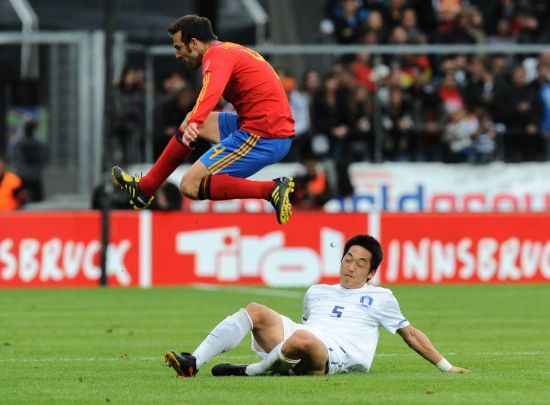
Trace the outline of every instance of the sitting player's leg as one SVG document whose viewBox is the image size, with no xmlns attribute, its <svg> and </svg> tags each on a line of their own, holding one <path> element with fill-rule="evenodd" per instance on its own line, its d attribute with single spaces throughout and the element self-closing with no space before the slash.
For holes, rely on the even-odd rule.
<svg viewBox="0 0 550 405">
<path fill-rule="evenodd" d="M 328 370 L 326 369 L 328 360 L 328 353 L 325 344 L 318 338 L 309 331 L 301 329 L 294 332 L 284 343 L 281 349 L 281 353 L 287 358 L 293 360 L 301 360 L 294 368 L 295 374 L 320 375 L 325 374 Z"/>
<path fill-rule="evenodd" d="M 309 331 L 302 329 L 296 329 L 287 339 L 279 343 L 259 362 L 248 365 L 238 365 L 226 363 L 222 363 L 217 365 L 212 368 L 212 374 L 215 376 L 226 376 L 230 375 L 239 376 L 248 376 L 272 374 L 277 374 L 288 375 L 292 368 L 292 374 L 303 375 L 322 375 L 327 373 L 328 352 L 324 343 Z"/>
<path fill-rule="evenodd" d="M 187 159 L 192 152 L 192 148 L 181 142 L 181 132 L 175 134 L 149 172 L 141 178 L 137 176 L 131 176 L 118 166 L 113 167 L 112 172 L 115 183 L 128 192 L 131 197 L 131 204 L 137 209 L 147 208 L 150 204 L 156 191 L 175 169 Z M 199 137 L 213 143 L 219 142 L 220 136 L 218 125 L 219 112 L 212 112 L 207 118 L 199 130 Z M 180 128 L 186 128 L 188 115 L 180 127 Z"/>
<path fill-rule="evenodd" d="M 220 322 L 201 343 L 192 354 L 184 352 L 180 354 L 174 351 L 167 352 L 165 358 L 167 364 L 175 370 L 178 376 L 186 377 L 195 375 L 201 367 L 215 356 L 223 352 L 230 350 L 238 345 L 242 340 L 253 328 L 261 330 L 263 334 L 272 333 L 282 340 L 283 334 L 283 327 L 280 316 L 274 311 L 262 305 L 252 303 Z M 257 322 L 258 326 L 254 325 L 254 321 Z M 262 340 L 267 342 L 267 337 Z M 250 309 L 252 316 L 248 314 Z"/>
<path fill-rule="evenodd" d="M 300 325 L 270 309 L 262 305 L 253 303 L 247 306 L 247 311 L 251 316 L 254 326 L 252 331 L 254 336 L 252 348 L 262 359 L 261 361 L 250 365 L 222 363 L 212 367 L 213 376 L 247 376 L 271 374 L 288 374 L 290 369 L 298 369 L 300 374 L 324 374 L 324 366 L 327 358 L 326 349 L 323 343 L 309 332 L 301 330 Z M 301 359 L 305 360 L 304 367 L 300 367 Z"/>
</svg>

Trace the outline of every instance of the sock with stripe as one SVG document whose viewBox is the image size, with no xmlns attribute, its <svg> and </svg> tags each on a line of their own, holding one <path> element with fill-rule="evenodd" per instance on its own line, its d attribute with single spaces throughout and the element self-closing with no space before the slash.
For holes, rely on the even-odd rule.
<svg viewBox="0 0 550 405">
<path fill-rule="evenodd" d="M 252 329 L 252 321 L 246 310 L 241 308 L 238 312 L 226 318 L 218 324 L 202 342 L 193 353 L 196 358 L 197 369 L 199 368 L 220 353 L 225 352 L 237 346 L 242 340 Z"/>
<path fill-rule="evenodd" d="M 209 196 L 210 200 L 224 200 L 249 198 L 260 199 L 269 199 L 271 193 L 275 185 L 275 181 L 257 181 L 240 178 L 224 174 L 220 175 L 212 175 L 210 179 Z"/>
<path fill-rule="evenodd" d="M 287 374 L 289 370 L 298 364 L 302 359 L 290 359 L 284 356 L 281 351 L 284 341 L 276 346 L 264 359 L 257 363 L 251 364 L 246 367 L 245 373 L 250 376 L 257 375 L 261 375 L 270 373 Z"/>
<path fill-rule="evenodd" d="M 174 135 L 163 151 L 161 155 L 147 174 L 140 179 L 139 186 L 140 191 L 147 197 L 152 196 L 157 190 L 176 169 L 188 158 L 192 151 L 191 149 L 179 141 L 175 135 Z"/>
</svg>

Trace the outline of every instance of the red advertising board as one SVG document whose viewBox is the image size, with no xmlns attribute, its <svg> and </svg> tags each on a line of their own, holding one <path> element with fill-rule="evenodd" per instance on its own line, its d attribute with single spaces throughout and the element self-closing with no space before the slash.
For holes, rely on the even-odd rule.
<svg viewBox="0 0 550 405">
<path fill-rule="evenodd" d="M 190 214 L 186 215 L 168 214 L 154 214 L 152 237 L 154 241 L 153 270 L 153 285 L 190 283 L 253 284 L 301 286 L 319 282 L 334 282 L 338 280 L 341 251 L 346 240 L 355 234 L 368 232 L 367 216 L 363 214 L 331 214 L 305 212 L 293 216 L 290 222 L 284 226 L 279 225 L 272 214 Z"/>
<path fill-rule="evenodd" d="M 384 284 L 407 283 L 457 283 L 544 282 L 550 281 L 550 214 L 393 214 L 369 215 L 358 213 L 342 213 L 298 212 L 285 227 L 277 224 L 272 213 L 211 214 L 171 213 L 119 211 L 111 214 L 110 241 L 107 258 L 108 282 L 115 286 L 136 286 L 175 285 L 201 283 L 228 284 L 254 284 L 272 286 L 305 286 L 315 283 L 332 283 L 338 281 L 340 259 L 345 241 L 354 234 L 370 233 L 380 238 L 386 255 L 376 278 Z M 101 216 L 95 212 L 17 212 L 0 215 L 0 287 L 93 286 L 98 284 L 100 275 L 100 254 Z"/>
<path fill-rule="evenodd" d="M 382 283 L 434 283 L 457 282 L 465 283 L 537 282 L 550 280 L 550 216 L 545 214 L 416 214 L 386 214 L 381 216 L 381 239 L 385 254 L 385 259 L 379 271 Z"/>
<path fill-rule="evenodd" d="M 93 286 L 98 284 L 100 275 L 100 254 L 101 216 L 96 212 L 20 212 L 0 214 L 0 287 L 75 286 Z M 138 275 L 139 227 L 138 214 L 121 212 L 112 216 L 111 233 L 111 241 L 108 248 L 107 267 L 109 284 L 122 286 L 137 285 Z"/>
</svg>

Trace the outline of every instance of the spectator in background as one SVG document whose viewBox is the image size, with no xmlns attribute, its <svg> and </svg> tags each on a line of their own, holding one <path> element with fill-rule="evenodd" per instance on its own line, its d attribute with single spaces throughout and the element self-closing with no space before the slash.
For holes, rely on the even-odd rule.
<svg viewBox="0 0 550 405">
<path fill-rule="evenodd" d="M 495 80 L 495 86 L 501 81 L 505 81 L 507 76 L 509 72 L 509 65 L 511 62 L 511 58 L 504 54 L 495 54 L 491 56 L 491 63 L 490 61 L 491 66 L 490 70 Z"/>
<path fill-rule="evenodd" d="M 317 210 L 322 209 L 323 205 L 329 200 L 330 196 L 327 184 L 327 179 L 325 170 L 320 169 L 320 162 L 310 155 L 305 157 L 302 163 L 304 167 L 305 172 L 294 176 L 295 186 L 295 191 L 293 195 L 293 206 L 300 209 L 313 210 Z"/>
<path fill-rule="evenodd" d="M 183 198 L 178 186 L 172 183 L 167 181 L 161 185 L 159 189 L 155 192 L 155 198 L 151 205 L 151 209 L 155 211 L 180 211 L 182 208 L 182 202 Z"/>
<path fill-rule="evenodd" d="M 122 79 L 114 95 L 114 109 L 115 113 L 113 123 L 114 136 L 113 155 L 114 159 L 126 163 L 132 161 L 141 161 L 143 157 L 139 155 L 144 140 L 145 112 L 144 74 L 142 69 L 132 68 L 127 68 L 123 74 Z"/>
<path fill-rule="evenodd" d="M 537 79 L 530 85 L 540 101 L 541 114 L 540 127 L 541 136 L 540 140 L 541 144 L 539 149 L 538 159 L 545 160 L 550 157 L 550 85 L 550 53 L 539 55 L 537 70 Z"/>
<path fill-rule="evenodd" d="M 405 30 L 407 37 L 407 42 L 411 44 L 422 44 L 427 42 L 426 34 L 421 31 L 418 26 L 417 17 L 416 11 L 412 8 L 405 8 L 403 11 L 402 22 L 402 26 Z"/>
<path fill-rule="evenodd" d="M 359 0 L 342 0 L 341 14 L 337 15 L 333 17 L 334 31 L 338 43 L 343 44 L 349 44 L 357 42 L 363 29 L 363 25 L 368 15 L 368 11 L 362 8 Z"/>
<path fill-rule="evenodd" d="M 389 29 L 392 29 L 398 26 L 402 23 L 404 10 L 406 6 L 407 0 L 390 0 L 388 9 L 387 14 L 387 20 L 389 24 Z"/>
<path fill-rule="evenodd" d="M 458 87 L 456 81 L 454 72 L 450 72 L 445 73 L 442 81 L 439 87 L 438 92 L 439 97 L 446 111 L 455 111 L 459 108 L 462 109 L 466 106 L 464 100 L 462 93 Z"/>
<path fill-rule="evenodd" d="M 110 175 L 94 188 L 92 192 L 91 208 L 95 210 L 103 210 L 107 204 L 109 209 L 118 210 L 123 210 L 132 209 L 129 203 L 129 195 L 124 191 L 114 184 Z M 166 182 L 155 192 L 155 198 L 150 207 L 152 210 L 163 211 L 181 210 L 182 206 L 182 196 L 178 187 L 171 182 Z"/>
<path fill-rule="evenodd" d="M 47 149 L 45 143 L 36 137 L 37 122 L 31 119 L 24 124 L 23 133 L 18 135 L 9 142 L 8 147 L 8 158 L 16 173 L 22 181 L 22 185 L 27 194 L 26 197 L 29 201 L 34 202 L 42 201 L 44 197 L 43 195 L 42 174 L 47 162 Z"/>
<path fill-rule="evenodd" d="M 528 160 L 535 160 L 538 152 L 539 142 L 539 126 L 541 117 L 540 100 L 533 88 L 525 83 L 525 69 L 521 66 L 517 66 L 512 70 L 511 85 L 503 81 L 495 88 L 494 118 L 506 125 L 506 133 L 504 137 L 504 159 L 508 162 L 516 162 Z"/>
<path fill-rule="evenodd" d="M 109 209 L 120 210 L 132 209 L 129 203 L 129 195 L 119 187 L 114 184 L 110 176 L 104 178 L 100 183 L 93 188 L 92 192 L 91 209 L 96 210 L 101 210 L 108 207 Z"/>
<path fill-rule="evenodd" d="M 535 15 L 527 9 L 521 9 L 517 14 L 517 23 L 519 27 L 519 32 L 517 38 L 517 43 L 523 43 L 530 44 L 540 42 L 547 40 L 546 36 L 546 32 L 543 30 L 539 21 Z"/>
<path fill-rule="evenodd" d="M 155 115 L 154 154 L 154 159 L 158 158 L 172 137 L 175 131 L 179 126 L 183 118 L 193 107 L 196 96 L 194 91 L 188 82 L 178 73 L 172 73 L 169 77 L 163 80 L 162 85 L 162 95 L 157 104 Z"/>
<path fill-rule="evenodd" d="M 491 72 L 486 68 L 485 61 L 482 57 L 474 57 L 468 62 L 467 69 L 466 81 L 463 92 L 465 103 L 468 109 L 472 111 L 479 106 L 489 107 L 492 103 L 493 99 L 494 81 Z"/>
<path fill-rule="evenodd" d="M 355 60 L 351 63 L 350 68 L 355 76 L 355 80 L 360 84 L 366 87 L 371 92 L 375 91 L 376 84 L 373 80 L 372 73 L 372 67 L 370 61 L 371 58 L 369 53 L 360 53 L 355 56 Z"/>
<path fill-rule="evenodd" d="M 505 17 L 501 17 L 497 22 L 496 29 L 496 33 L 493 35 L 489 35 L 486 41 L 490 44 L 512 44 L 516 42 L 516 39 L 513 33 L 511 24 L 509 19 Z"/>
<path fill-rule="evenodd" d="M 318 71 L 314 69 L 310 69 L 305 71 L 302 77 L 302 80 L 300 90 L 301 93 L 306 99 L 310 108 L 312 107 L 315 94 L 321 90 L 321 79 L 320 75 Z"/>
<path fill-rule="evenodd" d="M 415 144 L 418 159 L 430 161 L 441 160 L 441 135 L 445 117 L 445 110 L 437 93 L 436 88 L 428 77 L 422 73 L 421 67 L 413 67 L 411 70 L 412 83 L 407 90 L 411 97 L 412 102 L 414 126 L 413 129 L 413 135 L 417 140 Z"/>
<path fill-rule="evenodd" d="M 318 139 L 313 141 L 318 144 L 312 145 L 314 150 L 317 154 L 323 155 L 327 154 L 332 159 L 337 160 L 343 158 L 346 148 L 347 138 L 349 131 L 349 120 L 347 99 L 348 95 L 345 89 L 341 87 L 337 73 L 329 73 L 324 79 L 322 91 L 316 94 L 313 104 L 312 117 L 315 133 L 320 135 Z M 326 147 L 321 147 L 323 142 L 321 137 L 325 137 Z"/>
<path fill-rule="evenodd" d="M 505 14 L 503 13 L 505 6 L 504 1 L 500 0 L 469 0 L 469 4 L 477 9 L 482 14 L 483 18 L 483 24 L 481 28 L 485 34 L 494 35 L 497 30 L 498 20 Z"/>
<path fill-rule="evenodd" d="M 23 188 L 21 179 L 15 174 L 7 170 L 6 162 L 1 154 L 0 157 L 0 211 L 15 210 L 21 208 L 24 204 L 26 200 L 26 194 Z"/>
<path fill-rule="evenodd" d="M 477 164 L 485 164 L 494 161 L 496 148 L 496 137 L 504 131 L 504 126 L 501 124 L 497 124 L 493 123 L 489 114 L 486 108 L 481 107 L 477 109 L 477 117 L 479 124 L 477 131 L 474 135 L 473 146 L 473 162 Z"/>
<path fill-rule="evenodd" d="M 346 152 L 346 157 L 352 161 L 358 161 L 373 160 L 373 156 L 374 140 L 372 134 L 372 127 L 373 111 L 372 104 L 369 92 L 367 88 L 363 86 L 356 86 L 351 93 L 349 103 L 350 124 L 348 148 Z"/>
<path fill-rule="evenodd" d="M 465 9 L 464 13 L 465 12 L 469 21 L 469 28 L 468 32 L 474 39 L 476 43 L 480 44 L 486 42 L 487 36 L 484 30 L 484 17 L 480 10 L 476 7 L 470 7 Z"/>
<path fill-rule="evenodd" d="M 278 69 L 277 73 L 283 84 L 283 87 L 287 95 L 292 113 L 295 121 L 295 137 L 293 141 L 293 145 L 284 161 L 291 162 L 295 162 L 299 160 L 300 155 L 309 149 L 311 126 L 310 114 L 308 100 L 297 88 L 296 80 L 287 72 L 283 69 Z"/>
<path fill-rule="evenodd" d="M 452 44 L 476 44 L 476 38 L 471 34 L 472 29 L 470 17 L 465 11 L 458 11 L 454 16 L 452 25 L 450 30 L 442 35 L 441 38 L 443 43 Z"/>
<path fill-rule="evenodd" d="M 478 131 L 479 124 L 476 118 L 471 114 L 467 113 L 463 106 L 456 105 L 448 111 L 449 122 L 445 126 L 443 139 L 445 143 L 444 154 L 444 162 L 449 163 L 457 163 L 468 162 L 472 160 L 473 152 L 473 139 Z"/>
<path fill-rule="evenodd" d="M 391 86 L 388 90 L 388 97 L 381 100 L 380 111 L 380 117 L 383 134 L 383 145 L 384 159 L 392 161 L 406 161 L 410 159 L 411 137 L 414 123 L 412 117 L 412 106 L 409 99 L 401 88 L 397 86 Z"/>
<path fill-rule="evenodd" d="M 381 44 L 386 42 L 387 35 L 386 28 L 382 12 L 378 10 L 372 10 L 368 15 L 365 27 L 364 33 L 361 37 L 359 41 L 361 43 L 370 45 Z"/>
</svg>

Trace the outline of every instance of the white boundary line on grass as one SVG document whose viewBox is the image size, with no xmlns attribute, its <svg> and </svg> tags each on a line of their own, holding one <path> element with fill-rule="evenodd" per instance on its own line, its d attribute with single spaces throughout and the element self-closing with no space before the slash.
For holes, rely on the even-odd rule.
<svg viewBox="0 0 550 405">
<path fill-rule="evenodd" d="M 236 293 L 254 295 L 270 296 L 274 296 L 290 298 L 303 298 L 304 293 L 295 291 L 280 290 L 265 288 L 244 287 L 226 286 L 218 286 L 210 284 L 205 284 L 195 283 L 192 288 L 203 291 L 212 292 L 221 292 Z"/>
<path fill-rule="evenodd" d="M 126 361 L 150 361 L 157 360 L 162 361 L 162 356 L 148 357 L 140 356 L 136 357 L 128 356 L 129 357 L 122 356 L 120 357 L 106 357 L 108 358 L 94 357 L 66 358 L 30 358 L 26 359 L 16 358 L 0 359 L 0 363 L 21 362 L 21 363 L 44 362 L 95 362 Z M 550 352 L 536 352 L 475 352 L 471 353 L 463 352 L 450 352 L 445 354 L 450 355 L 458 355 L 481 356 L 497 357 L 504 356 L 545 356 L 550 355 Z M 412 353 L 384 353 L 376 354 L 375 357 L 402 357 L 417 356 L 416 354 L 411 352 Z M 248 355 L 225 355 L 225 359 L 250 359 L 254 354 Z"/>
</svg>

